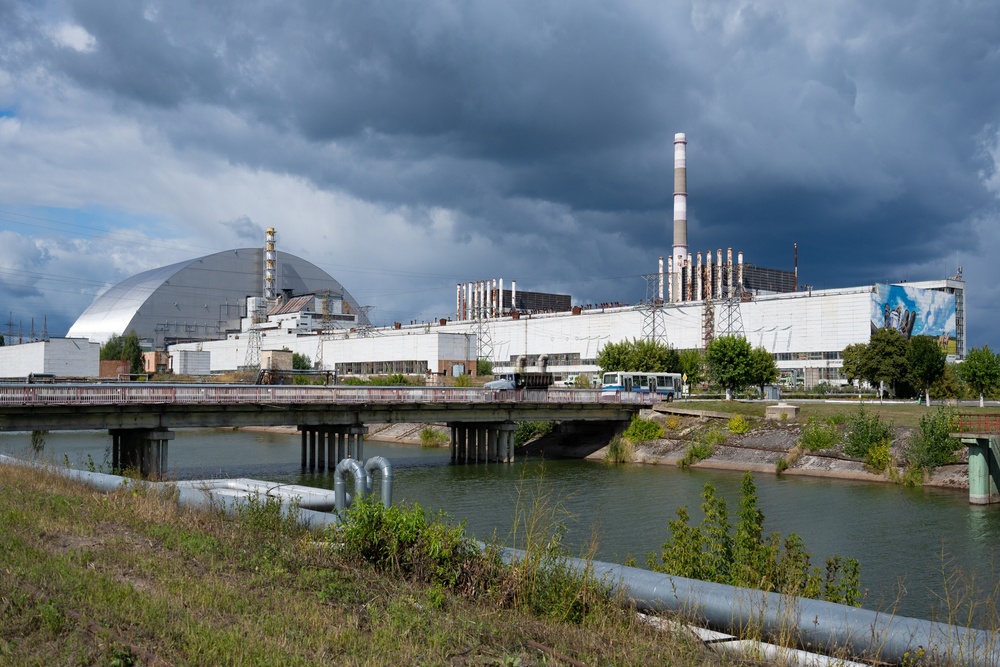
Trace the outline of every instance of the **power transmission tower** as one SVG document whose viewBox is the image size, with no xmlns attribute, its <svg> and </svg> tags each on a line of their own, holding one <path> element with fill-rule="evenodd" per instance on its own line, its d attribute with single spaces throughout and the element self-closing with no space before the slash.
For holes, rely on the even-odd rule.
<svg viewBox="0 0 1000 667">
<path fill-rule="evenodd" d="M 477 311 L 477 359 L 484 359 L 493 364 L 494 349 L 489 321 L 484 312 L 484 308 L 480 307 Z"/>
<path fill-rule="evenodd" d="M 324 366 L 323 349 L 324 351 L 325 342 L 333 339 L 333 322 L 330 305 L 331 292 L 327 289 L 322 297 L 321 310 L 321 326 L 316 357 L 316 368 L 322 370 Z"/>
<path fill-rule="evenodd" d="M 250 315 L 251 325 L 248 334 L 248 340 L 246 354 L 244 364 L 240 369 L 244 371 L 254 371 L 260 369 L 261 341 L 260 325 L 265 318 L 263 299 L 255 299 L 255 305 L 253 311 Z"/>
<path fill-rule="evenodd" d="M 667 336 L 664 307 L 664 302 L 660 295 L 662 294 L 659 273 L 643 274 L 646 284 L 646 298 L 636 307 L 643 314 L 641 339 L 660 343 L 667 346 Z"/>
<path fill-rule="evenodd" d="M 364 306 L 361 306 L 358 320 L 357 333 L 358 337 L 370 337 L 378 335 L 369 317 L 369 313 L 375 309 L 375 306 L 371 305 Z"/>
<path fill-rule="evenodd" d="M 712 300 L 706 299 L 703 306 L 702 325 L 702 347 L 705 348 L 715 339 L 715 306 Z"/>
</svg>

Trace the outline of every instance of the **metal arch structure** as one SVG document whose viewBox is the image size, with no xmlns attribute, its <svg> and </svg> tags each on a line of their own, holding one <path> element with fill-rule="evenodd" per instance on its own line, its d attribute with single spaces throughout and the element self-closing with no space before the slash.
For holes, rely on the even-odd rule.
<svg viewBox="0 0 1000 667">
<path fill-rule="evenodd" d="M 260 295 L 263 283 L 264 247 L 229 250 L 161 267 L 137 274 L 115 285 L 96 298 L 72 326 L 67 335 L 103 343 L 113 334 L 121 335 L 134 330 L 141 339 L 152 342 L 157 349 L 174 342 L 221 339 L 228 331 L 239 330 L 241 317 L 246 316 L 246 297 Z M 330 292 L 342 296 L 346 306 L 358 317 L 357 325 L 364 326 L 369 324 L 362 308 L 340 283 L 325 271 L 305 259 L 279 251 L 277 255 L 277 287 L 301 294 Z"/>
</svg>

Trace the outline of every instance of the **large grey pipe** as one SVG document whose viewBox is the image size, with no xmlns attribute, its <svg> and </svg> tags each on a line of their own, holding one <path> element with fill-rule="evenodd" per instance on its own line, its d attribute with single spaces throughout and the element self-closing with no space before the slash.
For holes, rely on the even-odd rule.
<svg viewBox="0 0 1000 667">
<path fill-rule="evenodd" d="M 367 475 L 361 464 L 355 459 L 348 458 L 340 461 L 335 468 L 334 477 L 334 484 L 336 509 L 341 512 L 345 510 L 349 504 L 347 496 L 345 475 L 349 473 L 353 476 L 355 484 L 355 491 L 354 498 L 360 499 L 367 494 Z"/>
<path fill-rule="evenodd" d="M 579 573 L 589 573 L 627 595 L 640 611 L 681 613 L 713 629 L 739 636 L 753 630 L 772 640 L 792 634 L 804 649 L 836 655 L 845 650 L 854 657 L 898 664 L 914 658 L 922 648 L 927 663 L 984 667 L 1000 664 L 1000 636 L 993 632 L 901 616 L 833 603 L 677 577 L 615 564 L 567 558 L 567 565 Z M 505 549 L 502 556 L 509 561 L 517 561 L 524 557 L 524 551 Z"/>
<path fill-rule="evenodd" d="M 373 486 L 373 472 L 377 470 L 381 475 L 382 482 L 381 491 L 381 502 L 387 508 L 391 506 L 392 502 L 392 470 L 390 462 L 382 456 L 376 456 L 367 460 L 364 466 L 366 474 L 367 493 L 371 493 Z"/>
</svg>

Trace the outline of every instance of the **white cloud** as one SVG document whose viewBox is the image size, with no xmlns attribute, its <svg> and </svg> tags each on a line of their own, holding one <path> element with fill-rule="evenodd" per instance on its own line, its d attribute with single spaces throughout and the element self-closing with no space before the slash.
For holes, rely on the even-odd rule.
<svg viewBox="0 0 1000 667">
<path fill-rule="evenodd" d="M 96 38 L 79 25 L 65 23 L 61 23 L 52 28 L 50 34 L 53 42 L 59 46 L 72 49 L 78 52 L 85 53 L 89 53 L 94 51 L 97 45 Z"/>
</svg>

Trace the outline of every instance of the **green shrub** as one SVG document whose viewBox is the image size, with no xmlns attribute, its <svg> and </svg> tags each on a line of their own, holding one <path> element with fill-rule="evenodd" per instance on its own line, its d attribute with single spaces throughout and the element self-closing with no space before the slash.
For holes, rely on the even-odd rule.
<svg viewBox="0 0 1000 667">
<path fill-rule="evenodd" d="M 850 417 L 846 434 L 844 450 L 847 455 L 857 458 L 864 459 L 872 447 L 884 441 L 892 441 L 892 426 L 883 422 L 878 414 L 870 412 L 861 405 L 856 413 Z"/>
<path fill-rule="evenodd" d="M 677 518 L 668 522 L 671 535 L 661 548 L 661 554 L 648 554 L 647 565 L 650 569 L 674 575 L 819 599 L 856 606 L 860 604 L 860 566 L 857 560 L 835 556 L 827 559 L 825 571 L 817 567 L 810 567 L 810 557 L 798 535 L 790 534 L 783 541 L 777 532 L 765 538 L 763 532 L 764 516 L 757 506 L 756 490 L 751 473 L 747 473 L 743 479 L 737 525 L 734 530 L 730 523 L 724 499 L 717 496 L 710 482 L 704 486 L 702 508 L 704 517 L 700 525 L 691 527 L 686 506 L 677 509 Z"/>
<path fill-rule="evenodd" d="M 443 446 L 449 443 L 449 438 L 448 434 L 427 426 L 420 431 L 420 438 L 421 446 L 430 448 Z"/>
<path fill-rule="evenodd" d="M 605 461 L 616 463 L 622 463 L 634 460 L 635 450 L 634 446 L 631 440 L 621 435 L 615 435 L 609 443 L 605 456 Z"/>
<path fill-rule="evenodd" d="M 815 418 L 812 418 L 803 426 L 799 443 L 803 448 L 809 451 L 814 451 L 830 449 L 836 446 L 840 440 L 840 434 L 836 427 L 818 422 Z"/>
<path fill-rule="evenodd" d="M 668 415 L 665 419 L 664 424 L 665 428 L 672 431 L 676 430 L 680 427 L 682 423 L 681 418 L 677 415 Z"/>
<path fill-rule="evenodd" d="M 695 441 L 688 445 L 683 456 L 677 462 L 677 466 L 682 467 L 687 467 L 702 460 L 709 458 L 714 452 L 714 445 L 700 441 Z"/>
<path fill-rule="evenodd" d="M 843 425 L 848 422 L 848 417 L 845 413 L 838 412 L 827 416 L 825 420 L 827 424 L 834 427 Z"/>
<path fill-rule="evenodd" d="M 957 439 L 950 436 L 951 432 L 955 430 L 953 425 L 954 411 L 941 407 L 935 411 L 922 417 L 920 421 L 919 432 L 912 437 L 907 448 L 906 457 L 908 464 L 913 467 L 925 470 L 956 461 L 955 450 L 961 447 L 961 442 Z"/>
<path fill-rule="evenodd" d="M 751 428 L 750 423 L 744 415 L 738 414 L 730 419 L 728 423 L 728 429 L 730 433 L 737 434 L 746 434 Z"/>
<path fill-rule="evenodd" d="M 473 386 L 473 381 L 471 375 L 463 374 L 455 377 L 454 386 L 467 388 Z"/>
<path fill-rule="evenodd" d="M 726 432 L 720 427 L 714 424 L 701 434 L 701 441 L 713 448 L 726 442 L 727 438 Z"/>
<path fill-rule="evenodd" d="M 624 433 L 624 436 L 633 442 L 644 442 L 659 439 L 664 437 L 665 431 L 664 427 L 655 421 L 644 419 L 634 416 L 629 426 Z"/>
<path fill-rule="evenodd" d="M 785 457 L 779 457 L 776 462 L 775 467 L 775 472 L 779 475 L 789 468 L 789 463 Z"/>
<path fill-rule="evenodd" d="M 493 374 L 493 363 L 489 359 L 481 358 L 477 360 L 477 376 L 488 376 Z"/>
<path fill-rule="evenodd" d="M 547 434 L 553 429 L 553 423 L 548 421 L 518 421 L 517 424 L 517 429 L 514 434 L 514 442 L 516 447 L 522 446 L 529 441 Z"/>
<path fill-rule="evenodd" d="M 464 588 L 472 584 L 473 579 L 490 569 L 481 550 L 466 536 L 464 524 L 450 525 L 441 513 L 430 517 L 417 503 L 411 506 L 395 505 L 387 508 L 375 498 L 356 499 L 347 512 L 344 522 L 332 530 L 331 541 L 338 544 L 341 552 L 349 558 L 368 563 L 377 570 L 451 588 Z"/>
<path fill-rule="evenodd" d="M 884 440 L 871 446 L 865 456 L 865 463 L 868 468 L 876 473 L 880 473 L 886 470 L 890 464 L 891 458 L 890 450 L 891 444 L 888 440 Z"/>
</svg>

